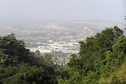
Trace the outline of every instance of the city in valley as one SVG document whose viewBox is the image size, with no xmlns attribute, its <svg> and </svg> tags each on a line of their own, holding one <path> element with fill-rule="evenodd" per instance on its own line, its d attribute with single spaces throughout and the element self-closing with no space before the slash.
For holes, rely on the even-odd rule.
<svg viewBox="0 0 126 84">
<path fill-rule="evenodd" d="M 36 24 L 21 25 L 11 26 L 0 26 L 1 31 L 0 32 L 0 33 L 2 36 L 7 35 L 13 33 L 14 33 L 17 38 L 24 41 L 27 48 L 31 50 L 29 51 L 36 52 L 36 50 L 38 50 L 42 53 L 40 54 L 49 54 L 52 56 L 52 60 L 56 63 L 60 65 L 63 65 L 69 62 L 70 55 L 73 54 L 78 54 L 79 50 L 79 41 L 83 41 L 88 37 L 95 35 L 96 33 L 101 31 L 101 30 L 105 29 L 106 25 L 108 27 L 112 27 L 116 25 L 123 29 L 124 28 L 123 24 L 118 23 L 118 26 L 117 23 L 104 21 L 85 20 L 81 20 L 79 21 L 62 22 L 56 23 L 57 22 L 52 23 Z"/>
</svg>

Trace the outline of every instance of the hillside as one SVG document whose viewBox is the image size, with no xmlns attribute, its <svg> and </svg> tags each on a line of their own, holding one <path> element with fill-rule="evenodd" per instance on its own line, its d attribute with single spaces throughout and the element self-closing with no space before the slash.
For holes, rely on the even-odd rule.
<svg viewBox="0 0 126 84">
<path fill-rule="evenodd" d="M 116 26 L 112 27 L 114 28 L 107 28 L 93 36 L 89 37 L 88 37 L 84 40 L 79 42 L 80 46 L 78 54 L 71 54 L 70 59 L 70 61 L 64 66 L 60 66 L 56 63 L 51 60 L 52 56 L 53 55 L 49 54 L 42 55 L 38 49 L 36 52 L 30 52 L 25 46 L 24 42 L 21 40 L 16 39 L 15 35 L 11 34 L 6 36 L 0 36 L 0 68 L 0 84 L 20 84 L 18 83 L 25 84 L 42 84 L 40 83 L 47 84 L 125 84 L 126 82 L 126 53 L 126 38 L 123 34 L 123 30 L 122 30 Z M 53 52 L 56 56 L 57 54 L 61 57 L 63 56 L 64 58 L 64 54 L 62 52 L 58 53 L 54 51 Z"/>
<path fill-rule="evenodd" d="M 79 21 L 74 21 L 60 22 L 56 22 L 40 24 L 34 24 L 20 25 L 16 25 L 10 26 L 12 25 L 8 26 L 0 26 L 1 32 L 0 30 L 1 35 L 4 35 L 10 33 L 14 33 L 19 34 L 20 31 L 20 34 L 29 33 L 30 33 L 30 32 L 34 34 L 36 32 L 42 32 L 43 30 L 46 31 L 54 31 L 59 30 L 57 31 L 61 30 L 65 30 L 78 29 L 83 29 L 84 27 L 99 29 L 103 29 L 107 27 L 110 27 L 117 26 L 122 29 L 124 28 L 124 24 L 119 23 L 115 22 L 103 21 L 98 20 L 100 21 L 96 20 L 77 20 Z M 8 30 L 10 31 L 7 31 Z"/>
<path fill-rule="evenodd" d="M 98 33 L 94 36 L 86 38 L 86 40 L 84 41 L 80 41 L 80 48 L 79 55 L 72 54 L 71 57 L 70 62 L 68 62 L 67 66 L 64 67 L 64 70 L 67 70 L 69 74 L 69 79 L 61 79 L 65 81 L 62 83 L 60 80 L 60 84 L 96 84 L 125 84 L 126 82 L 126 71 L 125 67 L 126 57 L 126 38 L 123 34 L 123 31 L 116 26 L 113 28 L 108 28 L 99 33 Z"/>
</svg>

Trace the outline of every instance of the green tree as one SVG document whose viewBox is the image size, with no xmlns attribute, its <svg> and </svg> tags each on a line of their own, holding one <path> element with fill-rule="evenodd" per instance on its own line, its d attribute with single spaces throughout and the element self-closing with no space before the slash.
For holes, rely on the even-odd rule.
<svg viewBox="0 0 126 84">
<path fill-rule="evenodd" d="M 42 64 L 39 64 L 41 59 L 37 59 L 42 57 L 41 56 L 41 55 L 39 51 L 38 51 L 35 53 L 30 52 L 29 50 L 25 48 L 25 45 L 23 41 L 21 40 L 17 40 L 14 34 L 13 34 L 1 37 L 0 38 L 0 64 L 1 62 L 0 71 L 0 83 L 7 84 L 57 84 L 56 77 L 52 76 L 54 75 L 54 68 L 51 66 L 48 65 L 52 65 L 51 56 L 49 55 L 46 56 L 46 65 Z M 34 57 L 37 55 L 39 57 Z M 32 66 L 35 65 L 37 66 Z"/>
<path fill-rule="evenodd" d="M 23 41 L 21 40 L 17 40 L 14 34 L 11 34 L 6 36 L 0 37 L 1 41 L 0 39 L 0 52 L 4 54 L 5 55 L 4 58 L 6 58 L 4 62 L 5 65 L 9 65 L 12 64 L 13 65 L 21 63 L 23 61 L 28 63 L 29 61 L 30 63 L 29 55 L 30 57 L 30 51 L 29 50 L 25 48 L 25 45 Z"/>
<path fill-rule="evenodd" d="M 44 57 L 44 63 L 43 61 L 44 65 L 53 65 L 52 58 L 53 57 L 49 54 L 45 54 Z"/>
<path fill-rule="evenodd" d="M 5 68 L 0 69 L 0 73 L 1 71 L 0 76 L 1 82 L 3 82 L 5 84 L 57 84 L 55 77 L 49 73 L 46 69 L 43 68 L 45 67 L 30 66 L 30 64 L 26 63 L 22 63 L 16 67 L 9 66 Z"/>
<path fill-rule="evenodd" d="M 126 55 L 125 54 L 125 41 L 126 43 L 125 38 L 123 35 L 123 31 L 116 26 L 113 28 L 107 28 L 101 32 L 96 34 L 96 35 L 91 37 L 87 37 L 85 41 L 80 41 L 80 49 L 79 56 L 72 55 L 72 57 L 69 62 L 68 65 L 70 68 L 70 73 L 69 71 L 70 79 L 68 81 L 72 80 L 74 83 L 75 82 L 77 82 L 77 80 L 73 80 L 71 79 L 74 77 L 73 73 L 77 71 L 80 76 L 80 80 L 78 80 L 82 82 L 79 83 L 87 84 L 91 84 L 98 83 L 98 79 L 102 76 L 103 77 L 107 77 L 110 75 L 108 74 L 114 71 L 114 68 L 113 70 L 112 65 L 118 65 L 122 63 Z"/>
</svg>

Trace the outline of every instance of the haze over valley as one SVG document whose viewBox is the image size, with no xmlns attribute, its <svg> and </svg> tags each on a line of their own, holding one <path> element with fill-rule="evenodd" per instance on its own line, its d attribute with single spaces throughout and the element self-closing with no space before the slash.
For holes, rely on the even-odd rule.
<svg viewBox="0 0 126 84">
<path fill-rule="evenodd" d="M 34 52 L 37 50 L 39 50 L 42 54 L 47 53 L 56 54 L 56 52 L 60 52 L 60 56 L 56 55 L 52 58 L 54 60 L 52 61 L 56 61 L 59 64 L 64 63 L 62 64 L 66 64 L 69 60 L 70 55 L 74 53 L 76 53 L 76 55 L 79 51 L 79 46 L 80 46 L 78 42 L 81 41 L 85 41 L 83 40 L 87 38 L 85 37 L 89 37 L 95 35 L 96 33 L 101 31 L 107 27 L 109 28 L 115 26 L 117 26 L 122 29 L 124 28 L 124 24 L 112 22 L 107 21 L 89 20 L 75 20 L 77 21 L 61 22 L 56 22 L 40 24 L 29 24 L 25 25 L 7 26 L 0 26 L 1 31 L 0 32 L 1 35 L 4 36 L 13 33 L 16 35 L 17 39 L 23 40 L 25 43 L 27 48 Z M 61 55 L 64 54 L 66 55 Z"/>
</svg>

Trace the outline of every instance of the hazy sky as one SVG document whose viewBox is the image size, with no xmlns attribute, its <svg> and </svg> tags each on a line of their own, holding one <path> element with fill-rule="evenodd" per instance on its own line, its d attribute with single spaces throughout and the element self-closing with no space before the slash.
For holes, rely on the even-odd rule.
<svg viewBox="0 0 126 84">
<path fill-rule="evenodd" d="M 85 19 L 96 20 L 103 20 L 119 22 L 124 23 L 124 16 L 126 16 L 126 0 L 0 0 L 0 25 L 6 24 L 23 23 L 36 23 L 45 20 L 55 20 L 59 21 L 70 20 L 81 20 Z"/>
</svg>

